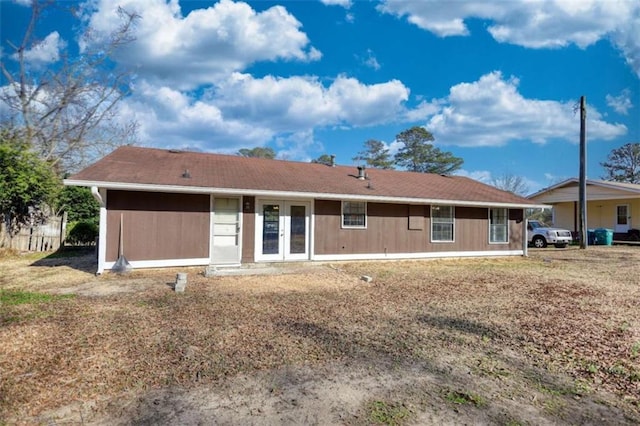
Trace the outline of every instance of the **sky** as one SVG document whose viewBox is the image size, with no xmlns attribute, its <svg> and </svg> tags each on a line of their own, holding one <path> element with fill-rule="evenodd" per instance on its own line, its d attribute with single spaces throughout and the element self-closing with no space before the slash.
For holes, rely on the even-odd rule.
<svg viewBox="0 0 640 426">
<path fill-rule="evenodd" d="M 640 0 L 551 0 L 547 1 L 399 0 L 365 1 L 346 0 L 264 1 L 93 0 L 86 2 L 62 2 L 82 12 L 82 25 L 71 22 L 67 15 L 51 10 L 36 31 L 41 42 L 25 55 L 40 67 L 55 67 L 64 52 L 80 52 L 84 47 L 78 33 L 83 26 L 91 31 L 97 44 L 118 26 L 117 7 L 141 15 L 134 29 L 135 40 L 119 49 L 115 58 L 116 65 L 133 71 L 132 93 L 118 105 L 123 120 L 134 119 L 138 122 L 138 145 L 235 154 L 240 148 L 272 147 L 280 159 L 306 161 L 331 153 L 340 165 L 358 165 L 353 159 L 370 138 L 384 142 L 392 154 L 401 147 L 394 136 L 414 126 L 423 126 L 435 137 L 434 145 L 465 160 L 459 174 L 489 183 L 507 174 L 524 178 L 529 194 L 579 174 L 580 116 L 576 109 L 581 95 L 587 99 L 587 176 L 595 180 L 606 175 L 600 164 L 612 150 L 628 143 L 640 143 Z M 0 0 L 2 61 L 12 61 L 10 42 L 19 42 L 30 14 L 29 0 Z"/>
</svg>

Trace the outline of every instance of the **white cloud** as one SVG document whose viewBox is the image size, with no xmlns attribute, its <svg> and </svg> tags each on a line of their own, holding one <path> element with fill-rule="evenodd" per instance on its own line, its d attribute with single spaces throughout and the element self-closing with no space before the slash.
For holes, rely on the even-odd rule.
<svg viewBox="0 0 640 426">
<path fill-rule="evenodd" d="M 257 79 L 247 74 L 237 73 L 218 87 L 212 95 L 217 105 L 230 116 L 243 118 L 283 131 L 298 131 L 306 128 L 339 125 L 356 126 L 367 126 L 393 121 L 403 109 L 403 103 L 408 99 L 409 91 L 401 82 L 394 80 L 385 83 L 366 85 L 353 78 L 339 76 L 326 88 L 316 77 L 300 77 L 280 78 L 269 76 Z"/>
<path fill-rule="evenodd" d="M 256 62 L 283 60 L 312 61 L 321 58 L 321 52 L 309 45 L 308 36 L 300 30 L 302 24 L 282 6 L 274 6 L 258 13 L 245 3 L 223 0 L 206 9 L 196 9 L 183 17 L 178 0 L 172 0 L 168 3 L 163 0 L 97 0 L 95 8 L 84 13 L 93 37 L 90 42 L 100 42 L 121 24 L 117 12 L 118 7 L 141 15 L 135 27 L 135 41 L 122 47 L 117 59 L 125 65 L 134 67 L 141 77 L 178 86 L 188 90 L 203 84 L 210 84 L 234 71 L 239 71 Z"/>
<path fill-rule="evenodd" d="M 350 0 L 319 0 L 324 4 L 330 6 L 340 6 L 346 8 L 350 8 L 352 5 L 352 1 Z"/>
<path fill-rule="evenodd" d="M 294 160 L 309 162 L 313 159 L 307 154 L 310 151 L 322 151 L 324 146 L 315 139 L 313 130 L 309 129 L 304 131 L 297 132 L 290 134 L 281 135 L 275 138 L 275 142 L 277 149 L 277 159 Z"/>
<path fill-rule="evenodd" d="M 388 149 L 388 153 L 390 156 L 394 156 L 403 146 L 404 148 L 404 143 L 395 140 L 388 144 L 384 142 L 383 143 L 386 149 Z"/>
<path fill-rule="evenodd" d="M 343 127 L 350 128 L 372 126 L 393 122 L 412 122 L 421 121 L 435 135 L 437 145 L 482 146 L 499 146 L 519 140 L 541 143 L 559 140 L 577 143 L 579 134 L 579 118 L 574 112 L 574 103 L 524 98 L 518 91 L 518 79 L 504 79 L 498 71 L 482 76 L 478 81 L 454 85 L 446 98 L 421 103 L 415 110 L 409 110 L 404 106 L 410 91 L 399 81 L 368 85 L 341 75 L 327 85 L 315 77 L 299 77 L 279 78 L 271 76 L 256 78 L 247 74 L 235 73 L 225 81 L 197 96 L 168 87 L 145 82 L 134 88 L 134 95 L 126 100 L 124 116 L 138 119 L 142 143 L 167 146 L 183 146 L 212 151 L 234 152 L 241 147 L 261 145 L 273 141 L 283 148 L 280 155 L 293 159 L 307 158 L 303 152 L 320 150 L 313 131 L 323 128 Z M 624 125 L 605 122 L 596 110 L 589 106 L 587 127 L 589 140 L 608 140 L 625 134 L 628 130 Z M 394 152 L 399 148 L 396 141 L 386 145 Z"/>
<path fill-rule="evenodd" d="M 404 115 L 404 121 L 411 122 L 423 121 L 427 119 L 440 111 L 441 107 L 439 104 L 442 101 L 436 100 L 430 101 L 432 102 L 423 101 L 417 106 L 414 108 L 406 111 Z"/>
<path fill-rule="evenodd" d="M 363 59 L 363 61 L 364 65 L 377 71 L 381 68 L 381 66 L 372 50 L 368 48 L 366 55 Z"/>
<path fill-rule="evenodd" d="M 606 99 L 607 105 L 614 109 L 618 113 L 624 115 L 628 115 L 628 110 L 633 107 L 630 97 L 630 92 L 628 89 L 624 89 L 619 96 L 613 96 L 609 94 L 606 95 Z"/>
<path fill-rule="evenodd" d="M 470 171 L 463 169 L 461 169 L 454 172 L 453 174 L 457 176 L 461 176 L 469 178 L 487 184 L 491 184 L 493 178 L 491 172 L 486 170 Z"/>
<path fill-rule="evenodd" d="M 249 122 L 224 117 L 220 109 L 213 104 L 199 100 L 187 94 L 165 86 L 155 86 L 144 82 L 135 87 L 134 96 L 126 99 L 121 103 L 121 117 L 136 120 L 139 125 L 139 138 L 141 143 L 156 146 L 197 149 L 206 151 L 235 152 L 238 147 L 261 144 L 273 138 L 273 133 L 267 128 L 256 126 Z"/>
<path fill-rule="evenodd" d="M 34 45 L 23 53 L 25 61 L 36 66 L 41 66 L 58 61 L 60 58 L 60 51 L 66 47 L 66 42 L 62 39 L 56 30 L 48 35 L 41 41 Z M 13 54 L 12 58 L 17 60 L 17 54 Z"/>
<path fill-rule="evenodd" d="M 640 12 L 636 11 L 635 16 L 621 23 L 618 29 L 612 34 L 611 38 L 616 46 L 621 50 L 629 66 L 640 76 Z"/>
<path fill-rule="evenodd" d="M 527 99 L 518 92 L 518 82 L 517 78 L 503 79 L 501 72 L 492 72 L 481 77 L 478 81 L 470 83 L 461 83 L 451 87 L 449 95 L 445 98 L 431 103 L 438 106 L 438 112 L 430 117 L 425 126 L 434 134 L 438 144 L 449 144 L 463 146 L 500 146 L 512 141 L 527 140 L 537 143 L 545 143 L 551 140 L 559 139 L 577 143 L 579 132 L 579 120 L 574 111 L 574 102 L 562 102 L 547 100 Z M 622 124 L 613 124 L 603 121 L 597 110 L 589 107 L 587 124 L 590 140 L 608 140 L 626 134 L 627 128 Z"/>
<path fill-rule="evenodd" d="M 575 44 L 581 48 L 585 48 L 604 38 L 608 38 L 622 51 L 631 67 L 640 75 L 640 2 L 623 0 L 596 0 L 504 1 L 500 2 L 427 0 L 418 2 L 401 0 L 385 0 L 377 7 L 380 11 L 401 17 L 406 16 L 408 21 L 441 37 L 469 35 L 469 30 L 465 23 L 466 19 L 477 18 L 493 21 L 486 29 L 497 41 L 532 48 L 555 48 Z"/>
<path fill-rule="evenodd" d="M 136 118 L 140 125 L 140 137 L 143 143 L 181 147 L 188 143 L 190 147 L 206 150 L 234 151 L 243 146 L 261 145 L 272 140 L 290 142 L 295 144 L 282 151 L 282 155 L 298 160 L 306 148 L 314 147 L 313 130 L 317 128 L 339 126 L 354 127 L 369 126 L 392 121 L 404 111 L 404 102 L 408 99 L 409 90 L 398 81 L 368 85 L 363 84 L 354 79 L 340 76 L 326 87 L 317 78 L 309 77 L 276 78 L 271 76 L 258 79 L 246 74 L 235 73 L 226 81 L 202 94 L 199 98 L 167 86 L 159 86 L 144 81 L 134 88 L 134 95 L 124 101 L 125 109 L 123 116 Z"/>
</svg>

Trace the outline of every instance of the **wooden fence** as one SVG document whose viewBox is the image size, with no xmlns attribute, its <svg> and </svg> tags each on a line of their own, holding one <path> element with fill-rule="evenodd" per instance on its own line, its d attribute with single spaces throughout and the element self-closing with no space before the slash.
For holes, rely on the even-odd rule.
<svg viewBox="0 0 640 426">
<path fill-rule="evenodd" d="M 42 251 L 51 251 L 56 250 L 63 244 L 66 231 L 66 213 L 61 217 L 54 216 L 48 218 L 45 224 L 30 227 L 26 226 L 21 229 L 17 235 L 10 236 L 7 232 L 4 223 L 0 222 L 0 248 L 8 248 L 20 251 L 31 251 L 35 252 Z"/>
</svg>

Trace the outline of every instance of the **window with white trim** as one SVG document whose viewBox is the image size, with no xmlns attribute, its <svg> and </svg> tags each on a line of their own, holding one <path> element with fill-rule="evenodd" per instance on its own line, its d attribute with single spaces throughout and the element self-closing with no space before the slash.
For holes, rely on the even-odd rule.
<svg viewBox="0 0 640 426">
<path fill-rule="evenodd" d="M 431 242 L 454 242 L 454 206 L 435 206 L 431 206 Z"/>
<path fill-rule="evenodd" d="M 342 201 L 342 228 L 366 228 L 366 202 L 362 202 Z"/>
<path fill-rule="evenodd" d="M 489 208 L 489 243 L 508 243 L 508 210 L 505 208 Z"/>
</svg>

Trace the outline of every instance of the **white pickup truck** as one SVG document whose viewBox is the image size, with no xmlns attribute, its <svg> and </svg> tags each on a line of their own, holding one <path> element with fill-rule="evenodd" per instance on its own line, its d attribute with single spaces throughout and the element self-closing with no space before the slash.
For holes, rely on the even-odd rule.
<svg viewBox="0 0 640 426">
<path fill-rule="evenodd" d="M 572 236 L 570 231 L 565 229 L 549 227 L 543 223 L 537 220 L 529 220 L 527 227 L 527 236 L 529 244 L 537 248 L 545 248 L 548 244 L 552 244 L 558 248 L 563 248 L 568 246 L 572 241 Z"/>
</svg>

